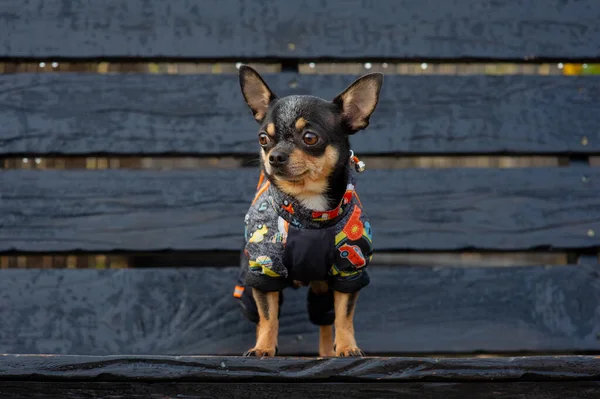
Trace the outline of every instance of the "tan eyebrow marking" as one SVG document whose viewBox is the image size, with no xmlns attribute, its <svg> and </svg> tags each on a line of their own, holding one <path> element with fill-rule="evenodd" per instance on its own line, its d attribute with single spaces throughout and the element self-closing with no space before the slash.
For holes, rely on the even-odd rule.
<svg viewBox="0 0 600 399">
<path fill-rule="evenodd" d="M 306 126 L 307 122 L 304 118 L 301 117 L 296 120 L 295 125 L 296 130 L 301 131 Z"/>
<path fill-rule="evenodd" d="M 273 137 L 274 135 L 275 137 L 275 127 L 274 123 L 269 123 L 266 128 L 266 130 L 267 134 Z"/>
</svg>

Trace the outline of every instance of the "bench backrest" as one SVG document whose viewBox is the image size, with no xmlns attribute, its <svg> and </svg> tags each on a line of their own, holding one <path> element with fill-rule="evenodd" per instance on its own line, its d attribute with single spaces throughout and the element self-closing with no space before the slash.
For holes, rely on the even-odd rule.
<svg viewBox="0 0 600 399">
<path fill-rule="evenodd" d="M 359 177 L 358 190 L 373 223 L 376 252 L 371 285 L 361 294 L 356 317 L 357 335 L 365 352 L 382 354 L 444 352 L 571 352 L 600 350 L 600 326 L 597 252 L 600 245 L 600 171 L 591 160 L 600 153 L 600 78 L 592 75 L 477 74 L 399 75 L 399 62 L 418 61 L 424 69 L 438 63 L 534 61 L 544 63 L 589 62 L 600 56 L 600 3 L 594 0 L 551 4 L 542 0 L 528 3 L 430 0 L 418 2 L 310 1 L 301 2 L 112 0 L 99 2 L 4 1 L 10 16 L 0 27 L 0 57 L 5 61 L 65 62 L 271 62 L 264 77 L 278 94 L 309 93 L 330 99 L 367 68 L 358 65 L 356 74 L 316 74 L 313 63 L 356 62 L 387 72 L 379 104 L 368 130 L 352 138 L 353 151 L 375 166 Z M 120 270 L 0 270 L 0 353 L 137 354 L 239 354 L 253 342 L 253 326 L 240 316 L 231 294 L 239 268 L 232 262 L 242 245 L 242 222 L 257 183 L 258 169 L 247 161 L 257 155 L 256 126 L 240 94 L 234 67 L 229 73 L 158 74 L 146 73 L 20 73 L 0 75 L 0 158 L 61 157 L 226 157 L 238 160 L 233 167 L 184 170 L 111 169 L 99 170 L 4 170 L 0 172 L 0 253 L 7 255 L 124 254 L 136 257 L 135 268 Z M 384 262 L 385 256 L 421 252 L 461 254 L 558 251 L 567 255 L 565 264 L 509 267 L 458 267 L 454 264 L 420 266 L 410 262 Z M 420 156 L 451 156 L 561 157 L 553 167 L 395 168 L 392 163 Z M 289 292 L 282 317 L 280 347 L 282 354 L 315 354 L 317 330 L 307 322 L 303 292 Z M 161 253 L 210 257 L 213 266 L 147 268 L 141 257 Z"/>
</svg>

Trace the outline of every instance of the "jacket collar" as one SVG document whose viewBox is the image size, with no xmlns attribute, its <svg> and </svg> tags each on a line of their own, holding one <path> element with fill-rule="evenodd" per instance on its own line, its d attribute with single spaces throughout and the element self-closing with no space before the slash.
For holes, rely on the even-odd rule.
<svg viewBox="0 0 600 399">
<path fill-rule="evenodd" d="M 297 227 L 317 228 L 332 225 L 343 218 L 349 211 L 357 198 L 355 190 L 355 179 L 354 172 L 350 169 L 346 191 L 337 206 L 332 209 L 325 211 L 318 211 L 310 209 L 301 204 L 298 200 L 293 197 L 288 195 L 277 188 L 274 184 L 270 184 L 268 190 L 268 194 L 271 204 L 277 213 L 291 224 Z"/>
</svg>

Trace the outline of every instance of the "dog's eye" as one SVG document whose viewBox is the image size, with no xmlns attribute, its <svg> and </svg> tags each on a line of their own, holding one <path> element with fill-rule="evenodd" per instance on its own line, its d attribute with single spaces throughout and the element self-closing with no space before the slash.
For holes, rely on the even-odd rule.
<svg viewBox="0 0 600 399">
<path fill-rule="evenodd" d="M 311 146 L 317 144 L 319 137 L 315 134 L 311 132 L 307 132 L 303 135 L 303 139 L 304 143 Z"/>
<path fill-rule="evenodd" d="M 269 136 L 266 133 L 262 132 L 261 132 L 258 137 L 259 137 L 259 143 L 261 146 L 265 146 L 269 144 L 270 140 Z"/>
</svg>

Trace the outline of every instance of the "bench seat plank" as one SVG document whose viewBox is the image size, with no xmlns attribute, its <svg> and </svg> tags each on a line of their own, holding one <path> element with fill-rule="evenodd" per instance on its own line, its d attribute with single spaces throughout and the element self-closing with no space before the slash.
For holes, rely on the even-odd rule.
<svg viewBox="0 0 600 399">
<path fill-rule="evenodd" d="M 101 3 L 90 1 L 38 0 L 4 0 L 3 5 L 3 22 L 0 26 L 0 56 L 12 58 L 33 57 L 87 58 L 144 57 L 228 59 L 255 58 L 261 59 L 280 58 L 327 59 L 410 58 L 449 59 L 472 58 L 518 59 L 547 58 L 564 60 L 569 58 L 588 59 L 597 57 L 600 51 L 600 25 L 600 8 L 596 0 L 549 3 L 543 0 L 529 2 L 462 0 L 397 1 L 393 0 L 328 2 L 317 0 L 289 3 L 243 0 L 211 0 L 200 3 L 184 0 L 106 0 Z"/>
<path fill-rule="evenodd" d="M 358 380 L 366 382 L 452 382 L 461 381 L 470 383 L 492 381 L 501 383 L 537 380 L 552 381 L 597 381 L 600 377 L 600 365 L 595 356 L 530 356 L 479 358 L 428 357 L 424 358 L 406 357 L 372 358 L 291 358 L 261 359 L 237 357 L 203 356 L 133 356 L 129 355 L 109 356 L 66 356 L 62 355 L 24 356 L 0 354 L 0 382 L 20 380 L 37 381 L 51 380 L 60 382 L 72 379 L 91 381 L 101 379 L 108 382 L 137 381 L 141 380 L 195 382 L 271 382 L 288 383 L 301 378 L 306 382 L 316 382 L 326 380 L 330 382 L 346 382 L 350 380 Z"/>
<path fill-rule="evenodd" d="M 25 270 L 9 269 L 0 271 L 0 353 L 95 355 L 239 355 L 254 344 L 255 326 L 243 317 L 232 294 L 239 267 L 202 267 L 190 268 L 43 270 Z M 589 266 L 545 266 L 477 268 L 377 266 L 371 268 L 371 285 L 361 292 L 355 319 L 357 339 L 362 349 L 369 355 L 484 352 L 511 352 L 527 351 L 569 353 L 599 350 L 600 288 L 596 272 Z M 306 289 L 287 289 L 280 324 L 279 350 L 282 355 L 316 355 L 318 346 L 318 329 L 309 323 L 306 311 Z M 0 366 L 0 375 L 8 371 Z"/>
<path fill-rule="evenodd" d="M 257 155 L 258 147 L 256 140 L 258 128 L 241 96 L 237 77 L 233 75 L 160 75 L 127 74 L 113 75 L 74 74 L 18 74 L 0 76 L 0 155 L 117 154 Z M 600 114 L 596 111 L 600 98 L 600 77 L 528 76 L 410 76 L 386 75 L 378 107 L 371 119 L 370 128 L 351 137 L 356 154 L 543 154 L 600 153 Z M 356 77 L 348 75 L 297 75 L 284 73 L 266 76 L 268 83 L 279 95 L 307 92 L 330 100 Z M 292 89 L 287 86 L 294 80 L 299 87 Z"/>
<path fill-rule="evenodd" d="M 157 171 L 121 170 L 88 171 L 82 170 L 6 170 L 0 174 L 0 251 L 41 252 L 64 251 L 153 251 L 170 250 L 193 251 L 240 250 L 243 240 L 243 218 L 253 197 L 259 173 L 254 167 L 234 170 Z M 375 251 L 398 250 L 466 250 L 590 249 L 598 246 L 597 234 L 600 230 L 600 169 L 555 168 L 496 169 L 426 169 L 370 170 L 359 176 L 357 189 L 372 221 Z"/>
</svg>

